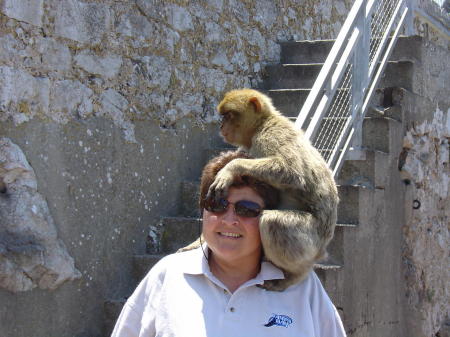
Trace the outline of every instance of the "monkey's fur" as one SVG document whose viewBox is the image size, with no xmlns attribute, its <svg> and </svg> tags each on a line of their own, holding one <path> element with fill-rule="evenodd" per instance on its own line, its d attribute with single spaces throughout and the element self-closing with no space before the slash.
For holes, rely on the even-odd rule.
<svg viewBox="0 0 450 337">
<path fill-rule="evenodd" d="M 277 210 L 264 210 L 260 218 L 260 232 L 265 258 L 284 271 L 285 279 L 264 281 L 263 289 L 281 291 L 303 279 L 313 267 L 314 263 L 326 256 L 326 247 L 332 238 L 337 218 L 338 192 L 331 171 L 320 154 L 303 135 L 303 132 L 295 129 L 293 123 L 279 113 L 272 104 L 270 98 L 257 91 L 249 89 L 242 89 L 228 92 L 218 106 L 218 110 L 223 119 L 221 127 L 221 134 L 225 141 L 240 148 L 256 159 L 234 159 L 218 172 L 207 196 L 217 198 L 225 197 L 235 175 L 247 175 L 270 184 L 280 191 L 280 205 Z"/>
</svg>

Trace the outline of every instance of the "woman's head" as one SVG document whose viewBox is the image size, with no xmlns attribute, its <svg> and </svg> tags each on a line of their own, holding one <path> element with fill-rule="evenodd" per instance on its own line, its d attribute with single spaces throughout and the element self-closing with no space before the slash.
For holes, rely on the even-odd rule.
<svg viewBox="0 0 450 337">
<path fill-rule="evenodd" d="M 272 208 L 276 207 L 278 200 L 278 191 L 271 186 L 247 176 L 237 177 L 229 189 L 227 199 L 221 200 L 223 207 L 209 207 L 213 201 L 206 199 L 207 192 L 217 173 L 230 161 L 237 158 L 248 158 L 246 154 L 234 152 L 226 152 L 211 160 L 205 167 L 202 177 L 200 193 L 200 206 L 203 211 L 203 236 L 212 254 L 213 259 L 233 264 L 243 265 L 249 262 L 256 269 L 259 265 L 262 249 L 259 227 L 259 212 L 254 212 L 255 210 Z"/>
<path fill-rule="evenodd" d="M 241 158 L 247 159 L 250 158 L 245 152 L 231 151 L 227 152 L 223 152 L 218 156 L 209 161 L 203 170 L 201 179 L 199 203 L 200 209 L 203 210 L 208 201 L 206 198 L 207 193 L 217 174 L 225 165 L 234 159 Z M 249 187 L 257 193 L 263 200 L 265 209 L 275 209 L 279 201 L 279 194 L 277 190 L 270 185 L 255 179 L 249 176 L 237 176 L 233 182 L 232 187 L 241 187 L 245 186 Z"/>
</svg>

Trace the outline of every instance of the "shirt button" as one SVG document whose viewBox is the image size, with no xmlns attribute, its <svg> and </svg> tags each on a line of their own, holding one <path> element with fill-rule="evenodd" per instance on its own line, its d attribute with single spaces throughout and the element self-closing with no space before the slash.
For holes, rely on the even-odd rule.
<svg viewBox="0 0 450 337">
<path fill-rule="evenodd" d="M 235 308 L 233 307 L 231 307 L 229 308 L 230 312 L 235 312 Z"/>
</svg>

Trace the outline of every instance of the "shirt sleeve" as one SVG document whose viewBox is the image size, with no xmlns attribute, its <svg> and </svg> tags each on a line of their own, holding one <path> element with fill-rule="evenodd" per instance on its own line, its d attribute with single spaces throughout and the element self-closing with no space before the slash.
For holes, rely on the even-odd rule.
<svg viewBox="0 0 450 337">
<path fill-rule="evenodd" d="M 322 285 L 319 279 L 314 272 L 312 275 L 311 307 L 316 334 L 317 337 L 347 337 L 339 314 Z"/>
<path fill-rule="evenodd" d="M 331 304 L 333 307 L 334 314 L 330 314 L 329 317 L 326 317 L 326 322 L 323 326 L 323 331 L 322 329 L 320 337 L 346 337 L 346 334 L 340 316 L 335 307 Z"/>
<path fill-rule="evenodd" d="M 124 306 L 115 325 L 114 329 L 112 333 L 111 337 L 138 337 L 139 335 L 141 323 L 142 313 L 137 312 L 127 301 Z"/>
</svg>

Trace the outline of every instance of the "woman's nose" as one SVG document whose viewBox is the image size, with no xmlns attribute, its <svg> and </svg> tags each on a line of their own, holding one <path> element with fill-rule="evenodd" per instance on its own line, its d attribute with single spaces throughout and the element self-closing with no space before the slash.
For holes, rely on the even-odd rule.
<svg viewBox="0 0 450 337">
<path fill-rule="evenodd" d="M 235 212 L 234 207 L 232 204 L 229 204 L 225 213 L 222 214 L 222 221 L 229 224 L 237 223 L 238 222 L 238 218 Z"/>
</svg>

